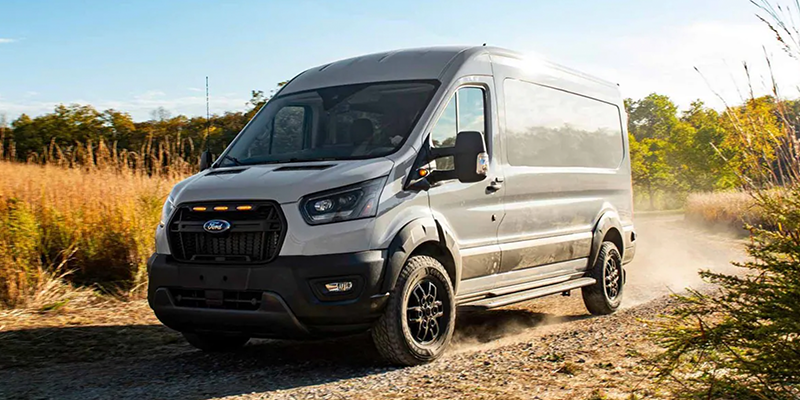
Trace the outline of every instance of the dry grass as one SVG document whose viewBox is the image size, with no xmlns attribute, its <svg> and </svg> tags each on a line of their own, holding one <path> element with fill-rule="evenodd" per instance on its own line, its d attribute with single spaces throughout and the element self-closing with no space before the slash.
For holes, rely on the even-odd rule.
<svg viewBox="0 0 800 400">
<path fill-rule="evenodd" d="M 170 188 L 181 177 L 176 174 L 166 177 L 152 176 L 133 169 L 92 165 L 75 168 L 68 168 L 51 165 L 24 164 L 0 161 L 0 223 L 6 230 L 0 237 L 0 305 L 38 308 L 59 307 L 60 303 L 80 298 L 87 299 L 86 289 L 76 289 L 73 284 L 89 286 L 102 291 L 126 295 L 138 293 L 146 280 L 145 264 L 154 247 L 153 231 L 160 218 L 160 209 Z"/>
<path fill-rule="evenodd" d="M 695 193 L 688 196 L 685 208 L 687 217 L 692 220 L 713 224 L 729 225 L 739 228 L 747 224 L 756 225 L 761 222 L 761 213 L 752 194 L 744 191 L 729 191 L 730 192 Z"/>
</svg>

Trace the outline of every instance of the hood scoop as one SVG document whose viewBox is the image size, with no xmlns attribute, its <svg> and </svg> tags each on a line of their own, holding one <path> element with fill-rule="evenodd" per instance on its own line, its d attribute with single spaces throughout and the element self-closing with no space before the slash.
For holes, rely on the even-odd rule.
<svg viewBox="0 0 800 400">
<path fill-rule="evenodd" d="M 206 174 L 205 176 L 224 175 L 238 174 L 248 169 L 249 168 L 233 168 L 235 169 L 218 170 L 214 170 Z"/>
<path fill-rule="evenodd" d="M 296 171 L 319 170 L 323 170 L 334 166 L 334 164 L 328 164 L 326 165 L 313 165 L 291 166 L 285 166 L 275 169 L 274 171 Z"/>
</svg>

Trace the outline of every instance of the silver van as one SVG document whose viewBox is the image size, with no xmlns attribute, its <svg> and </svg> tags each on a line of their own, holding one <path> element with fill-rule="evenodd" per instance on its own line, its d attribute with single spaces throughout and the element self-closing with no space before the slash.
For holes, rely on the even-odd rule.
<svg viewBox="0 0 800 400">
<path fill-rule="evenodd" d="M 150 306 L 165 325 L 183 333 L 189 343 L 208 352 L 235 349 L 254 337 L 310 338 L 370 331 L 379 352 L 394 364 L 411 365 L 433 361 L 443 353 L 453 334 L 457 307 L 492 308 L 580 288 L 589 313 L 610 314 L 620 306 L 625 278 L 623 266 L 634 257 L 636 239 L 632 218 L 631 175 L 624 108 L 617 85 L 538 59 L 493 47 L 444 47 L 394 51 L 348 59 L 305 70 L 289 82 L 264 106 L 216 160 L 206 152 L 201 159 L 201 172 L 175 185 L 164 206 L 162 220 L 156 231 L 156 252 L 148 262 Z"/>
</svg>

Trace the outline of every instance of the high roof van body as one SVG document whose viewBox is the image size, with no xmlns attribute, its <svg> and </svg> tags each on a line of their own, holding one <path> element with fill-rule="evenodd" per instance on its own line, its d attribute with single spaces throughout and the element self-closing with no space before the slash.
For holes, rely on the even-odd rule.
<svg viewBox="0 0 800 400">
<path fill-rule="evenodd" d="M 252 337 L 313 338 L 370 330 L 379 352 L 392 362 L 409 365 L 429 362 L 442 354 L 453 333 L 457 307 L 492 308 L 580 288 L 588 310 L 595 315 L 615 312 L 622 299 L 626 263 L 633 258 L 636 246 L 632 212 L 631 173 L 623 102 L 617 85 L 539 59 L 492 47 L 444 47 L 395 51 L 352 58 L 309 69 L 292 79 L 262 108 L 218 158 L 203 154 L 200 172 L 176 185 L 167 199 L 156 235 L 156 251 L 149 261 L 149 303 L 162 323 L 183 333 L 191 344 L 206 350 L 226 350 L 243 345 Z"/>
</svg>

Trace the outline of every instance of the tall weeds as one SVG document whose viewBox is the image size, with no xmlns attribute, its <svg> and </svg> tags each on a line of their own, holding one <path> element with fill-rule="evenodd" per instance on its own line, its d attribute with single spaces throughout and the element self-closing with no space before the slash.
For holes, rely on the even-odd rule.
<svg viewBox="0 0 800 400">
<path fill-rule="evenodd" d="M 0 161 L 0 225 L 6 228 L 0 238 L 0 305 L 16 307 L 42 303 L 46 299 L 52 303 L 54 294 L 75 293 L 58 284 L 89 286 L 102 291 L 125 295 L 138 294 L 146 281 L 145 262 L 154 249 L 153 231 L 159 220 L 161 207 L 171 186 L 193 171 L 188 162 L 178 157 L 170 159 L 166 151 L 152 151 L 144 157 L 130 152 L 121 153 L 103 143 L 86 145 L 66 156 L 55 145 L 46 157 L 23 164 L 9 161 Z M 7 149 L 2 154 L 11 154 L 14 150 Z"/>
<path fill-rule="evenodd" d="M 755 225 L 763 224 L 763 210 L 757 205 L 752 193 L 741 190 L 735 191 L 693 193 L 688 195 L 685 207 L 685 216 L 687 220 L 720 227 L 727 226 L 740 230 L 745 224 Z"/>
</svg>

